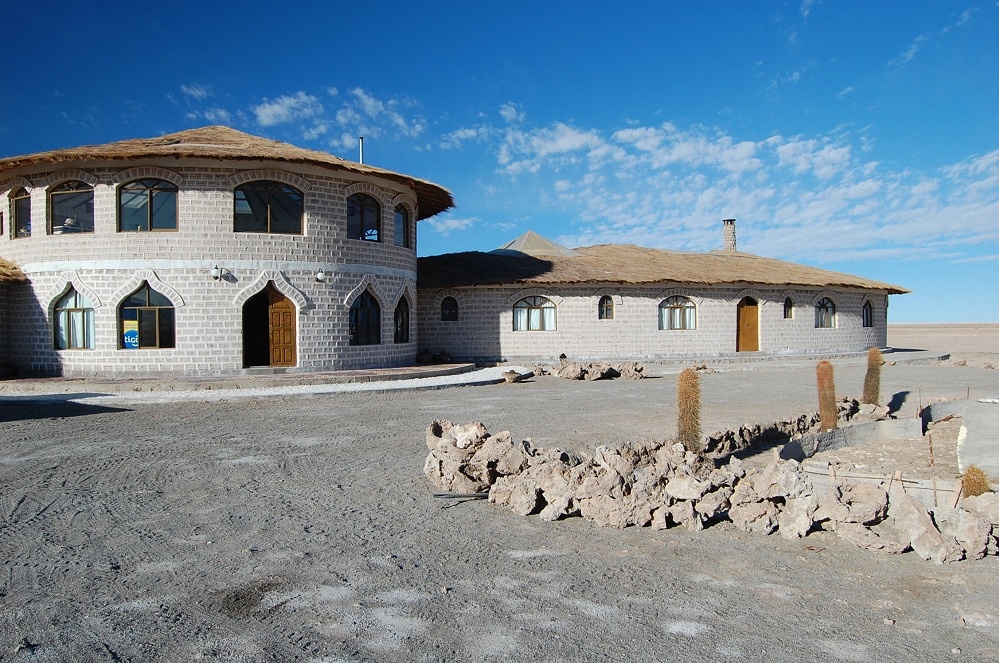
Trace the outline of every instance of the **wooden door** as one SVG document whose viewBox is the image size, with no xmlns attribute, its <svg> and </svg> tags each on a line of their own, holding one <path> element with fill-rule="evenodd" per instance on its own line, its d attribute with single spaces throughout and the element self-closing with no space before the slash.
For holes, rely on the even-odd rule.
<svg viewBox="0 0 999 663">
<path fill-rule="evenodd" d="M 738 303 L 737 314 L 737 352 L 759 352 L 759 306 L 757 300 L 750 297 L 745 297 Z"/>
<path fill-rule="evenodd" d="M 268 296 L 269 331 L 270 343 L 270 365 L 278 367 L 296 365 L 296 310 L 293 302 L 275 290 L 269 290 Z"/>
</svg>

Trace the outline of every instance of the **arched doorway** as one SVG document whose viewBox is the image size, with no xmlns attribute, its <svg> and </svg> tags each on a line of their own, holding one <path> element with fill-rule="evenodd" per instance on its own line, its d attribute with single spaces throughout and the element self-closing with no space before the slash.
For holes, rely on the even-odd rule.
<svg viewBox="0 0 999 663">
<path fill-rule="evenodd" d="M 759 352 L 759 305 L 757 299 L 747 296 L 740 301 L 737 308 L 737 352 Z"/>
<path fill-rule="evenodd" d="M 294 303 L 278 291 L 271 281 L 262 291 L 249 298 L 243 308 L 243 345 L 244 367 L 264 366 L 281 367 L 295 366 L 297 357 L 296 346 L 296 309 Z"/>
</svg>

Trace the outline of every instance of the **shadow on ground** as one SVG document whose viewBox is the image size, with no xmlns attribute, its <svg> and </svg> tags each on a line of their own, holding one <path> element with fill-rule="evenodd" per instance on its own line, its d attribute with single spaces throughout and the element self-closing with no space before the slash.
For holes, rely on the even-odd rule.
<svg viewBox="0 0 999 663">
<path fill-rule="evenodd" d="M 35 396 L 0 397 L 0 422 L 8 422 L 37 419 L 64 418 L 116 412 L 125 412 L 130 410 L 125 408 L 75 402 L 80 399 L 107 395 L 98 393 L 75 393 L 54 395 Z"/>
</svg>

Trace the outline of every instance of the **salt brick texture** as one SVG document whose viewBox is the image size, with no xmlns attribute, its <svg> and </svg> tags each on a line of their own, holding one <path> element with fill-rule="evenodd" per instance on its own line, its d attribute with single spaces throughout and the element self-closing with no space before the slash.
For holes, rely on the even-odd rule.
<svg viewBox="0 0 999 663">
<path fill-rule="evenodd" d="M 0 255 L 18 264 L 30 282 L 9 285 L 2 294 L 0 361 L 14 365 L 20 374 L 77 376 L 226 375 L 243 372 L 242 303 L 267 285 L 269 277 L 297 306 L 297 364 L 291 371 L 322 371 L 414 364 L 416 352 L 416 247 L 394 246 L 394 208 L 400 203 L 409 210 L 411 238 L 416 238 L 416 196 L 413 190 L 378 178 L 333 174 L 318 167 L 248 162 L 240 168 L 220 167 L 216 161 L 174 160 L 140 165 L 107 163 L 85 168 L 19 170 L 0 184 L 0 209 L 10 211 L 8 193 L 26 180 L 31 184 L 32 237 L 11 239 L 8 222 L 0 239 Z M 305 211 L 302 236 L 233 232 L 233 190 L 236 184 L 257 179 L 287 182 L 303 190 Z M 143 280 L 147 276 L 151 286 L 164 294 L 175 293 L 176 341 L 175 349 L 119 349 L 118 306 Z M 117 185 L 142 177 L 158 177 L 178 184 L 178 227 L 176 231 L 122 232 L 117 231 Z M 54 235 L 47 233 L 48 189 L 70 179 L 80 179 L 94 185 L 95 232 Z M 54 350 L 53 311 L 55 301 L 72 286 L 92 297 L 95 321 L 94 350 Z M 348 306 L 366 287 L 382 307 L 381 345 L 349 346 Z M 357 190 L 371 195 L 382 205 L 381 242 L 346 239 L 346 197 Z M 393 312 L 401 297 L 406 297 L 414 314 L 409 343 L 393 344 Z M 218 282 L 209 273 L 216 264 L 226 272 Z M 328 275 L 323 283 L 314 278 L 320 268 Z"/>
<path fill-rule="evenodd" d="M 886 344 L 886 293 L 877 291 L 711 287 L 691 289 L 679 284 L 600 288 L 597 284 L 526 289 L 516 285 L 436 291 L 416 291 L 416 195 L 411 189 L 377 178 L 335 173 L 313 166 L 244 161 L 240 168 L 205 160 L 166 160 L 161 163 L 88 165 L 87 169 L 24 168 L 0 181 L 0 208 L 7 212 L 0 254 L 19 265 L 30 281 L 0 289 L 0 363 L 13 364 L 21 374 L 78 376 L 227 375 L 243 372 L 242 305 L 272 281 L 297 307 L 297 362 L 294 371 L 324 371 L 414 364 L 418 348 L 470 360 L 549 360 L 563 353 L 578 359 L 658 359 L 735 355 L 736 306 L 745 295 L 760 302 L 760 351 L 764 354 L 859 352 Z M 305 211 L 302 236 L 232 232 L 234 186 L 257 178 L 283 181 L 304 191 Z M 176 299 L 176 349 L 119 349 L 118 305 L 144 281 Z M 117 186 L 142 176 L 165 179 L 179 185 L 177 231 L 117 232 Z M 94 233 L 48 235 L 48 189 L 72 178 L 94 185 L 95 229 Z M 52 321 L 54 302 L 71 286 L 88 295 L 94 304 L 96 347 L 92 350 L 54 350 Z M 346 239 L 346 197 L 358 191 L 372 195 L 382 207 L 381 243 Z M 349 347 L 348 305 L 367 288 L 381 305 L 381 345 Z M 511 307 L 520 298 L 534 294 L 551 297 L 558 304 L 556 332 L 513 332 Z M 690 297 L 697 304 L 697 329 L 678 331 L 658 330 L 658 303 L 673 293 Z M 31 192 L 32 234 L 30 238 L 11 239 L 9 192 L 23 184 Z M 393 311 L 403 296 L 412 311 L 409 343 L 393 344 Z M 412 247 L 394 247 L 393 211 L 401 203 L 409 209 Z M 832 329 L 815 329 L 813 304 L 826 295 L 837 305 L 837 326 Z M 449 294 L 459 301 L 459 321 L 440 322 L 440 300 Z M 614 320 L 597 320 L 597 302 L 607 293 L 616 299 Z M 874 306 L 874 327 L 863 328 L 860 313 L 865 299 Z M 793 319 L 783 319 L 783 301 L 789 295 L 796 305 Z M 216 265 L 224 270 L 223 278 L 215 282 L 209 272 Z M 325 283 L 314 280 L 320 268 L 328 275 Z"/>
<path fill-rule="evenodd" d="M 525 288 L 517 286 L 473 287 L 418 291 L 420 348 L 432 352 L 446 352 L 459 360 L 550 361 L 562 354 L 577 360 L 616 359 L 656 360 L 736 356 L 737 305 L 747 295 L 759 301 L 759 353 L 773 355 L 860 352 L 887 345 L 886 293 L 854 289 L 752 289 L 729 287 L 687 287 L 658 285 L 602 289 L 595 286 L 558 286 L 550 288 Z M 547 296 L 557 303 L 557 331 L 513 331 L 513 304 L 521 298 L 533 295 Z M 672 295 L 688 296 L 697 306 L 697 324 L 694 330 L 659 330 L 659 302 Z M 833 300 L 837 308 L 835 328 L 815 328 L 814 303 L 825 296 Z M 459 303 L 459 321 L 445 322 L 440 319 L 440 302 L 446 296 L 454 296 Z M 598 303 L 602 295 L 611 295 L 615 300 L 614 319 L 598 320 Z M 870 301 L 874 311 L 874 327 L 862 327 L 863 302 Z M 784 319 L 784 301 L 789 295 L 794 303 L 793 318 Z"/>
</svg>

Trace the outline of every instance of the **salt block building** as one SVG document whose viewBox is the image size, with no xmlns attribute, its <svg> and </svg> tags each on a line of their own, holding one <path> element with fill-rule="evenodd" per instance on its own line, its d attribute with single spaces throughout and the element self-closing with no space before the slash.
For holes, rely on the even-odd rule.
<svg viewBox="0 0 999 663">
<path fill-rule="evenodd" d="M 859 352 L 886 343 L 887 296 L 907 292 L 897 286 L 736 252 L 734 220 L 725 222 L 726 249 L 704 255 L 613 245 L 568 249 L 530 233 L 496 251 L 460 253 L 417 259 L 417 223 L 454 206 L 450 191 L 434 183 L 214 125 L 167 135 L 0 159 L 0 371 L 25 375 L 104 376 L 211 376 L 261 372 L 330 371 L 414 364 L 423 351 L 472 361 L 550 359 L 563 353 L 575 358 L 636 358 L 709 357 L 743 353 Z"/>
<path fill-rule="evenodd" d="M 605 245 L 568 249 L 530 231 L 495 251 L 459 253 L 421 258 L 418 267 L 419 332 L 421 347 L 467 360 L 549 361 L 564 353 L 574 360 L 706 358 L 732 356 L 854 353 L 886 345 L 888 296 L 908 292 L 898 286 L 736 251 L 735 220 L 723 221 L 723 250 L 701 253 L 661 250 L 628 245 Z"/>
<path fill-rule="evenodd" d="M 452 194 L 433 183 L 215 125 L 149 139 L 145 138 L 0 159 L 0 254 L 7 268 L 0 270 L 0 361 L 23 375 L 223 375 L 258 370 L 335 370 L 413 364 L 417 353 L 416 310 L 417 222 L 452 207 Z"/>
</svg>

